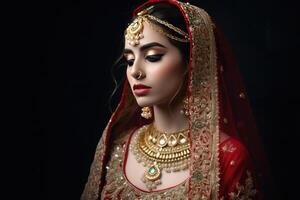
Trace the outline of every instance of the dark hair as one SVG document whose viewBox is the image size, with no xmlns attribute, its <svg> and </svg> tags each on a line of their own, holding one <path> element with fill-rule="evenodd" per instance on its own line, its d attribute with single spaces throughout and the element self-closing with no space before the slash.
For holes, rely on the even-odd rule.
<svg viewBox="0 0 300 200">
<path fill-rule="evenodd" d="M 177 6 L 175 5 L 163 2 L 152 4 L 142 7 L 140 11 L 145 9 L 153 5 L 154 6 L 151 10 L 150 8 L 149 14 L 169 23 L 187 33 L 188 33 L 186 23 L 184 18 L 181 12 Z M 181 53 L 186 64 L 188 64 L 189 60 L 189 43 L 187 42 L 181 42 L 168 38 L 170 42 L 171 43 L 179 49 Z M 168 33 L 177 37 L 181 38 L 183 37 L 173 30 L 153 20 L 149 19 L 153 24 L 155 24 L 161 28 Z M 134 16 L 133 19 L 134 20 L 137 16 Z"/>
</svg>

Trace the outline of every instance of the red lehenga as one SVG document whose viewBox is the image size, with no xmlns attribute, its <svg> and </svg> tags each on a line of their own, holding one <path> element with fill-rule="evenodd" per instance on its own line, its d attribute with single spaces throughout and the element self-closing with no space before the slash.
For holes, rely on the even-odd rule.
<svg viewBox="0 0 300 200">
<path fill-rule="evenodd" d="M 118 140 L 113 144 L 112 148 L 111 157 L 108 163 L 105 167 L 107 172 L 105 178 L 106 182 L 101 192 L 101 199 L 177 199 L 187 199 L 189 191 L 189 178 L 180 184 L 173 187 L 162 190 L 158 190 L 153 192 L 147 192 L 135 186 L 127 179 L 125 171 L 126 159 L 129 147 L 128 146 L 131 135 L 129 133 L 129 136 Z M 232 138 L 228 138 L 219 145 L 220 165 L 220 189 L 219 193 L 220 199 L 255 199 L 258 195 L 253 176 L 254 174 L 248 153 L 244 146 L 237 140 Z"/>
<path fill-rule="evenodd" d="M 176 5 L 182 13 L 185 19 L 190 39 L 190 56 L 188 80 L 189 118 L 189 135 L 191 143 L 191 149 L 190 177 L 185 181 L 177 186 L 160 191 L 149 192 L 143 191 L 133 185 L 127 180 L 123 169 L 126 162 L 129 141 L 133 130 L 149 123 L 140 117 L 140 110 L 126 81 L 121 100 L 116 110 L 113 114 L 99 142 L 91 168 L 89 177 L 81 198 L 83 200 L 110 199 L 208 199 L 213 200 L 224 199 L 262 199 L 262 182 L 267 174 L 267 163 L 262 150 L 255 123 L 238 68 L 227 44 L 208 14 L 202 9 L 192 5 L 172 0 L 150 0 L 136 9 L 135 13 L 139 11 L 146 5 L 158 2 L 165 2 Z M 220 135 L 222 131 L 231 137 L 220 143 Z M 126 120 L 120 120 L 127 116 Z"/>
</svg>

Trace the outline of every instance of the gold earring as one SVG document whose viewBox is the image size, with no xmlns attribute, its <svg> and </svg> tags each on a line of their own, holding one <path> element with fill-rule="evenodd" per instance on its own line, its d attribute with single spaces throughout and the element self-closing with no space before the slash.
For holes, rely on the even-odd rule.
<svg viewBox="0 0 300 200">
<path fill-rule="evenodd" d="M 146 119 L 148 119 L 152 118 L 152 113 L 150 107 L 143 107 L 142 110 L 141 116 Z"/>
<path fill-rule="evenodd" d="M 186 96 L 183 101 L 183 107 L 180 111 L 180 113 L 185 115 L 188 116 L 189 116 L 188 103 L 188 99 Z"/>
</svg>

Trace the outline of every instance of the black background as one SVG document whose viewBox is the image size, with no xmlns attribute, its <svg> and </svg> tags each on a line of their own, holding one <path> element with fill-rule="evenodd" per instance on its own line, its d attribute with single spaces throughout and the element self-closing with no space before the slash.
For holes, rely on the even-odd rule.
<svg viewBox="0 0 300 200">
<path fill-rule="evenodd" d="M 52 200 L 65 199 L 75 200 L 79 198 L 87 178 L 96 145 L 110 114 L 108 107 L 108 99 L 114 86 L 109 72 L 118 55 L 121 38 L 132 9 L 144 1 L 44 1 L 42 2 L 26 3 L 20 10 L 17 20 L 21 24 L 20 32 L 15 34 L 20 36 L 21 48 L 17 49 L 29 63 L 28 67 L 20 69 L 21 77 L 26 77 L 26 82 L 21 82 L 17 85 L 21 88 L 24 107 L 33 108 L 33 118 L 24 115 L 24 120 L 29 120 L 32 125 L 30 134 L 26 136 L 26 156 L 19 155 L 25 167 L 17 170 L 26 176 L 9 187 L 15 190 L 12 196 L 19 195 L 24 198 Z M 203 8 L 219 23 L 230 42 L 238 60 L 244 80 L 270 162 L 276 191 L 273 199 L 296 199 L 297 188 L 295 182 L 297 171 L 296 163 L 297 157 L 296 139 L 299 132 L 298 128 L 299 96 L 298 81 L 299 77 L 297 73 L 299 52 L 299 32 L 297 28 L 299 16 L 298 4 L 290 0 L 283 1 L 235 0 L 220 1 L 214 0 L 189 1 Z"/>
</svg>

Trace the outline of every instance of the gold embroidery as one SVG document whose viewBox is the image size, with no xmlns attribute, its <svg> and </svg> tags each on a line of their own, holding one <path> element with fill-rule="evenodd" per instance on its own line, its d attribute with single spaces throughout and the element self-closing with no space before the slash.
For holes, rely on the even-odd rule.
<svg viewBox="0 0 300 200">
<path fill-rule="evenodd" d="M 90 174 L 81 197 L 82 200 L 93 200 L 97 198 L 98 196 L 99 189 L 98 184 L 100 182 L 102 171 L 103 156 L 105 151 L 105 140 L 107 132 L 107 126 L 103 132 L 103 134 L 97 146 L 93 162 L 90 169 Z"/>
<path fill-rule="evenodd" d="M 184 14 L 188 22 L 192 54 L 190 58 L 189 75 L 189 108 L 188 110 L 191 115 L 189 124 L 191 132 L 190 137 L 192 142 L 191 146 L 192 158 L 190 171 L 201 171 L 202 177 L 199 172 L 195 174 L 195 178 L 190 179 L 189 184 L 191 189 L 189 194 L 180 191 L 183 186 L 176 187 L 173 192 L 161 193 L 159 196 L 165 199 L 177 199 L 182 196 L 185 198 L 196 199 L 202 199 L 217 200 L 219 189 L 219 156 L 218 152 L 219 136 L 219 128 L 218 87 L 217 56 L 214 32 L 214 25 L 208 14 L 202 9 L 187 3 L 183 3 L 176 1 L 168 1 L 171 3 L 177 5 Z M 135 199 L 140 199 L 141 192 L 135 190 L 131 187 L 127 186 L 127 182 L 122 179 L 122 169 L 114 167 L 121 164 L 117 162 L 110 165 L 108 172 L 113 180 L 107 183 L 107 187 L 113 193 L 107 193 L 117 199 L 119 193 L 124 190 L 126 195 L 136 195 Z M 118 105 L 117 111 L 118 115 L 114 122 L 118 122 L 119 117 L 127 114 L 120 109 L 125 108 L 132 111 L 136 109 L 137 105 L 130 89 L 125 88 L 126 92 L 124 96 L 125 100 Z M 98 170 L 90 174 L 98 178 L 88 184 L 87 193 L 91 193 L 88 198 L 82 198 L 85 200 L 95 200 L 98 196 L 99 186 L 101 183 L 100 174 L 101 170 Z M 92 167 L 101 169 L 102 165 L 104 153 L 109 151 L 101 151 L 96 161 L 100 163 Z M 111 158 L 116 160 L 121 157 L 112 156 Z M 108 140 L 105 136 L 104 142 Z M 102 149 L 107 148 L 102 145 Z M 127 193 L 126 187 L 129 191 Z"/>
<path fill-rule="evenodd" d="M 230 163 L 231 166 L 234 166 L 235 165 L 235 161 L 233 160 L 231 160 Z"/>
<path fill-rule="evenodd" d="M 120 144 L 115 144 L 111 153 L 111 156 L 107 166 L 108 170 L 106 176 L 106 184 L 103 189 L 101 196 L 101 199 L 120 199 L 124 200 L 128 199 L 129 200 L 133 199 L 137 200 L 141 199 L 146 200 L 171 199 L 188 199 L 188 181 L 167 190 L 155 191 L 150 193 L 146 192 L 141 192 L 143 191 L 137 189 L 129 183 L 123 175 L 122 165 L 125 148 Z"/>
<path fill-rule="evenodd" d="M 231 143 L 229 144 L 225 144 L 222 149 L 224 153 L 225 152 L 228 152 L 233 153 L 236 149 L 236 147 Z"/>
<path fill-rule="evenodd" d="M 188 196 L 192 199 L 207 199 L 214 200 L 218 199 L 219 187 L 219 164 L 218 160 L 219 156 L 218 152 L 219 136 L 219 126 L 218 90 L 217 57 L 214 33 L 214 25 L 209 15 L 202 9 L 187 3 L 180 3 L 181 7 L 184 11 L 188 20 L 189 28 L 191 35 L 192 45 L 192 53 L 191 64 L 192 70 L 190 75 L 189 90 L 191 94 L 189 97 L 189 113 L 191 113 L 191 140 L 192 158 L 191 168 L 194 173 L 190 183 L 191 190 Z"/>
<path fill-rule="evenodd" d="M 229 196 L 230 200 L 249 200 L 254 199 L 257 192 L 255 188 L 254 187 L 253 180 L 249 171 L 247 171 L 247 179 L 245 181 L 245 185 L 241 185 L 238 183 L 236 187 L 236 192 L 233 192 L 229 193 Z"/>
<path fill-rule="evenodd" d="M 246 98 L 244 93 L 242 91 L 239 95 L 239 96 L 241 99 L 245 99 Z"/>
</svg>

